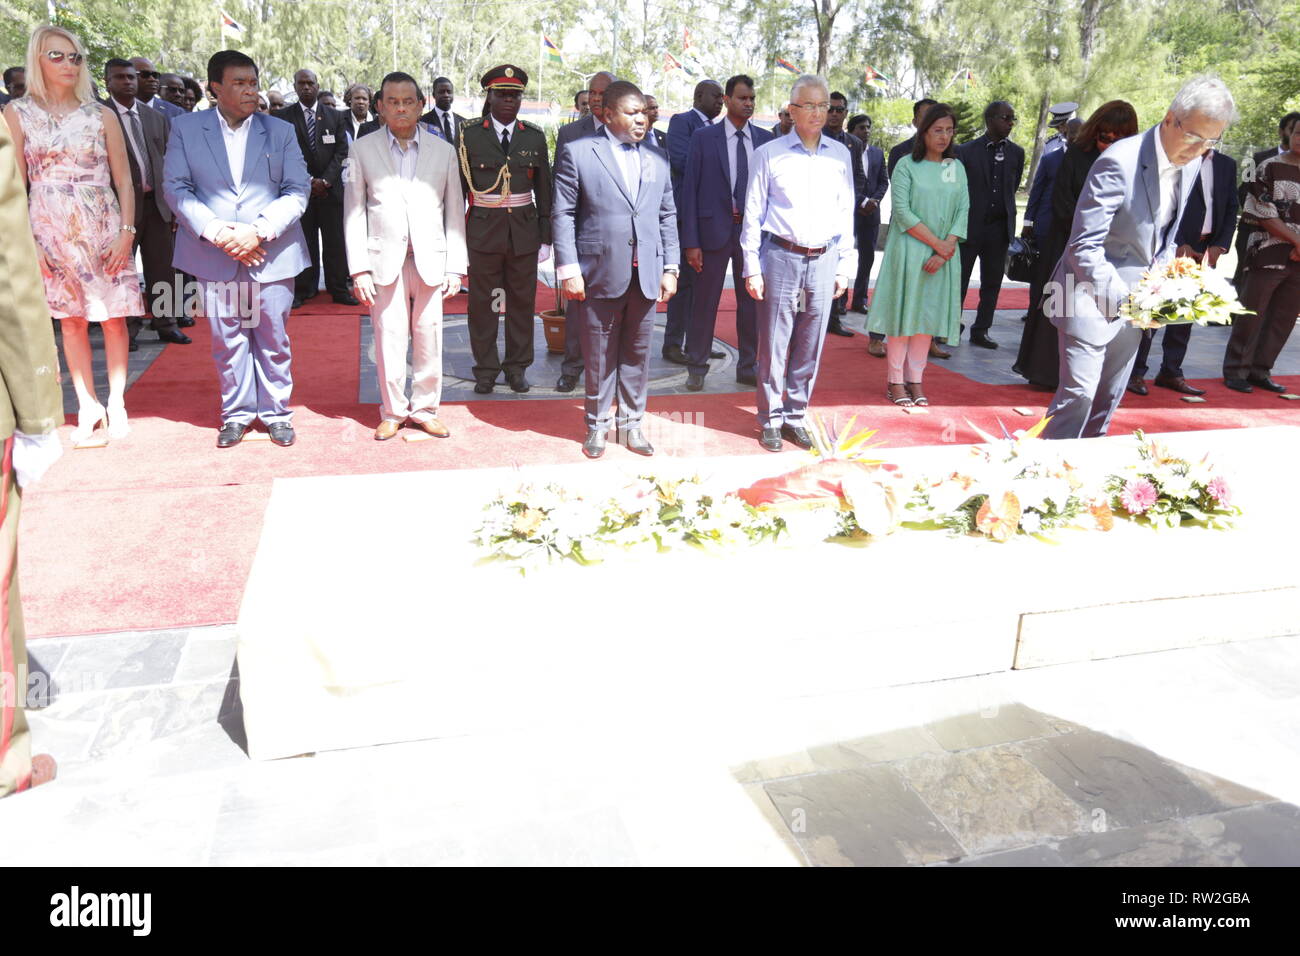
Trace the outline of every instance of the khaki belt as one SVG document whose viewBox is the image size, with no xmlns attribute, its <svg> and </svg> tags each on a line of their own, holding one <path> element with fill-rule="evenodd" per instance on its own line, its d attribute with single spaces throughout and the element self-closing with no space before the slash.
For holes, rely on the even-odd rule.
<svg viewBox="0 0 1300 956">
<path fill-rule="evenodd" d="M 503 198 L 497 194 L 483 195 L 471 192 L 471 205 L 490 208 L 514 208 L 532 205 L 534 201 L 532 190 L 524 193 L 512 193 Z"/>
</svg>

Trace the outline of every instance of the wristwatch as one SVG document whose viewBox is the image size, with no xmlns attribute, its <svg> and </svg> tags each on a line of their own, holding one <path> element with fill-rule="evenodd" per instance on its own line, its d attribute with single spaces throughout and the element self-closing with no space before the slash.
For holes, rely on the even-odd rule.
<svg viewBox="0 0 1300 956">
<path fill-rule="evenodd" d="M 132 234 L 136 234 L 137 230 L 134 225 L 122 224 L 119 231 L 123 232 L 127 232 Z"/>
</svg>

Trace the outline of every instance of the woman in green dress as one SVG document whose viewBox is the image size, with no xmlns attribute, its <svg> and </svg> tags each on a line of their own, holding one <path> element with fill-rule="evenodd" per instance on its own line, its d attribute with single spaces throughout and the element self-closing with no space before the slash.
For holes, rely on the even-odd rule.
<svg viewBox="0 0 1300 956">
<path fill-rule="evenodd" d="M 918 129 L 912 154 L 898 162 L 891 179 L 892 216 L 879 277 L 871 303 L 869 330 L 887 335 L 887 397 L 898 406 L 929 405 L 921 385 L 932 336 L 956 341 L 960 333 L 961 266 L 957 243 L 966 237 L 969 200 L 964 166 L 954 158 L 955 114 L 946 103 L 930 107 Z"/>
</svg>

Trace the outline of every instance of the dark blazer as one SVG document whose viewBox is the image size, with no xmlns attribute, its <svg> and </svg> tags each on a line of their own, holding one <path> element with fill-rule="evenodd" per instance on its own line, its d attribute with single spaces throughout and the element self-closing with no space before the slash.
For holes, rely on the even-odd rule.
<svg viewBox="0 0 1300 956">
<path fill-rule="evenodd" d="M 881 148 L 873 145 L 866 145 L 863 151 L 867 158 L 868 169 L 865 175 L 865 185 L 864 194 L 858 205 L 867 199 L 874 199 L 879 203 L 883 198 L 889 186 L 889 172 L 886 166 L 886 157 Z M 879 217 L 879 206 L 874 216 Z M 860 160 L 859 166 L 863 165 Z"/>
<path fill-rule="evenodd" d="M 857 136 L 841 131 L 837 134 L 827 128 L 823 128 L 822 133 L 830 138 L 839 142 L 849 150 L 851 159 L 851 168 L 855 197 L 855 211 L 866 197 L 866 184 L 865 175 L 862 166 L 863 143 Z"/>
<path fill-rule="evenodd" d="M 1025 214 L 1027 222 L 1033 222 L 1034 236 L 1040 243 L 1046 240 L 1051 228 L 1053 189 L 1067 151 L 1063 149 L 1058 149 L 1041 156 L 1030 191 Z"/>
<path fill-rule="evenodd" d="M 992 182 L 993 159 L 989 136 L 985 134 L 956 148 L 956 155 L 966 168 L 970 202 L 967 242 L 979 242 L 988 236 L 988 230 L 998 224 L 987 222 L 985 212 L 989 202 Z M 1016 233 L 1016 208 L 1015 195 L 1023 178 L 1024 150 L 1009 139 L 1004 144 L 1003 205 L 1006 215 L 1002 225 L 1005 232 L 1005 241 L 1009 243 Z"/>
<path fill-rule="evenodd" d="M 301 106 L 296 103 L 271 113 L 272 116 L 292 124 L 295 128 L 300 148 L 311 177 L 324 180 L 331 185 L 325 198 L 332 202 L 342 203 L 343 191 L 341 172 L 343 164 L 346 159 L 349 139 L 345 127 L 347 120 L 339 111 L 322 106 L 318 101 L 315 108 L 317 144 L 314 150 L 308 145 L 306 125 Z M 325 142 L 326 137 L 332 137 L 333 142 Z"/>
<path fill-rule="evenodd" d="M 1212 220 L 1210 238 L 1203 244 L 1201 237 L 1206 208 L 1203 182 L 1199 178 L 1188 199 L 1176 241 L 1180 245 L 1186 244 L 1199 253 L 1212 246 L 1230 250 L 1239 207 L 1236 190 L 1237 166 L 1233 159 L 1215 150 L 1208 156 L 1212 163 Z"/>
<path fill-rule="evenodd" d="M 357 138 L 367 135 L 382 128 L 382 125 L 378 119 L 372 119 L 361 125 L 357 134 Z"/>
<path fill-rule="evenodd" d="M 889 154 L 887 167 L 889 176 L 892 177 L 895 167 L 902 158 L 911 154 L 914 145 L 915 135 L 914 135 L 892 147 Z"/>
<path fill-rule="evenodd" d="M 681 232 L 682 248 L 720 249 L 730 241 L 733 230 L 729 149 L 735 149 L 734 128 L 728 119 L 705 128 L 691 137 L 677 211 Z M 771 133 L 750 122 L 753 151 L 773 139 Z"/>
<path fill-rule="evenodd" d="M 169 223 L 173 220 L 173 213 L 163 197 L 162 185 L 165 151 L 170 132 L 170 120 L 160 111 L 148 108 L 136 101 L 136 114 L 140 117 L 142 132 L 153 173 L 152 196 L 162 218 Z M 141 191 L 141 173 L 129 141 L 126 149 L 133 183 L 136 189 L 137 211 L 145 196 Z M 125 124 L 112 99 L 105 102 L 118 118 L 124 137 L 129 137 Z"/>
<path fill-rule="evenodd" d="M 449 123 L 451 127 L 452 139 L 448 142 L 455 148 L 459 148 L 461 126 L 466 122 L 466 117 L 449 111 Z M 427 124 L 435 130 L 436 134 L 446 139 L 442 132 L 441 126 L 435 109 L 433 107 L 419 118 L 421 122 Z"/>
<path fill-rule="evenodd" d="M 671 175 L 675 200 L 677 200 L 685 170 L 685 166 L 691 138 L 695 132 L 709 125 L 700 115 L 698 111 L 693 108 L 681 113 L 676 114 L 670 119 L 667 135 L 668 152 L 671 166 Z"/>
<path fill-rule="evenodd" d="M 555 161 L 558 165 L 560 150 L 575 140 L 592 134 L 600 128 L 592 116 L 588 114 L 561 127 L 557 134 L 555 154 Z"/>
<path fill-rule="evenodd" d="M 650 131 L 653 136 L 655 145 L 667 154 L 667 142 L 666 133 L 653 127 Z"/>
</svg>

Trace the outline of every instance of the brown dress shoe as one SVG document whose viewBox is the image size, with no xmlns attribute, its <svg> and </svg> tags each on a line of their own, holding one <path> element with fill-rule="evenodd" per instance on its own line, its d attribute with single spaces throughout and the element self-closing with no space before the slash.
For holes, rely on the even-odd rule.
<svg viewBox="0 0 1300 956">
<path fill-rule="evenodd" d="M 867 349 L 868 353 L 873 357 L 882 358 L 886 358 L 886 349 L 884 340 L 874 339 L 870 339 Z"/>
<path fill-rule="evenodd" d="M 382 441 L 388 440 L 396 436 L 404 423 L 400 421 L 384 419 L 376 429 L 374 433 L 375 440 Z"/>
<path fill-rule="evenodd" d="M 951 358 L 951 352 L 944 349 L 934 340 L 932 339 L 929 350 L 929 357 L 935 359 L 942 359 L 946 360 Z"/>
<path fill-rule="evenodd" d="M 416 426 L 428 434 L 435 437 L 442 438 L 449 437 L 450 432 L 436 417 L 428 420 L 416 422 Z"/>
<path fill-rule="evenodd" d="M 1205 394 L 1206 390 L 1191 385 L 1181 376 L 1167 376 L 1158 374 L 1154 380 L 1154 385 L 1173 390 L 1185 395 L 1200 396 Z"/>
</svg>

